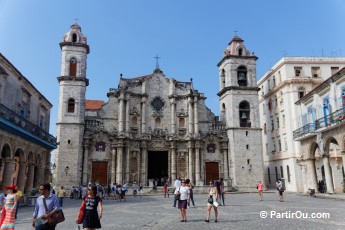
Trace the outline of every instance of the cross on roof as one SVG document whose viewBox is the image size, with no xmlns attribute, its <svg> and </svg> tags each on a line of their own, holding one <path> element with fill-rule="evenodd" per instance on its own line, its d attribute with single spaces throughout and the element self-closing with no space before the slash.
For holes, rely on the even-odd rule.
<svg viewBox="0 0 345 230">
<path fill-rule="evenodd" d="M 236 36 L 238 31 L 239 33 L 239 31 L 235 29 L 234 32 Z"/>
<path fill-rule="evenodd" d="M 78 24 L 79 17 L 78 19 L 77 17 L 74 19 L 76 24 Z"/>
<path fill-rule="evenodd" d="M 159 59 L 162 57 L 159 57 L 156 53 L 156 56 L 154 57 L 156 60 L 156 68 L 159 68 Z"/>
</svg>

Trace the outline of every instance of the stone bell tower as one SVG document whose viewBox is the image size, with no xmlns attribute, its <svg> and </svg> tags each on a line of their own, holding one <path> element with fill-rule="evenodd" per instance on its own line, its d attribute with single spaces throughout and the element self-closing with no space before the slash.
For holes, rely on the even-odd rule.
<svg viewBox="0 0 345 230">
<path fill-rule="evenodd" d="M 262 148 L 261 129 L 260 127 L 258 93 L 259 89 L 256 82 L 256 61 L 258 58 L 247 50 L 242 39 L 235 35 L 224 52 L 224 57 L 217 65 L 219 69 L 220 91 L 218 94 L 220 101 L 221 120 L 225 125 L 229 141 L 228 151 L 229 157 L 229 176 L 232 180 L 232 186 L 242 191 L 248 191 L 256 189 L 256 182 L 259 180 L 263 181 L 263 169 Z"/>
<path fill-rule="evenodd" d="M 57 135 L 58 147 L 55 154 L 55 159 L 56 167 L 53 180 L 54 186 L 65 186 L 68 190 L 74 185 L 79 185 L 81 180 L 82 172 L 83 139 L 84 127 L 85 105 L 85 94 L 88 83 L 86 76 L 87 55 L 89 52 L 89 47 L 87 44 L 87 38 L 82 34 L 80 26 L 75 22 L 70 28 L 70 31 L 65 34 L 63 40 L 60 44 L 62 54 L 61 69 L 61 73 L 58 78 L 59 86 L 59 99 L 58 110 Z"/>
</svg>

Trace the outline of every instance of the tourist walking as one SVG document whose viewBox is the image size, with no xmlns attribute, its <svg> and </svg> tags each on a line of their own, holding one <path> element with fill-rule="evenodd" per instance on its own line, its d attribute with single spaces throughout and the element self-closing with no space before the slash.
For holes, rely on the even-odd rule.
<svg viewBox="0 0 345 230">
<path fill-rule="evenodd" d="M 190 202 L 190 193 L 189 188 L 187 185 L 185 180 L 183 180 L 181 181 L 181 185 L 178 189 L 177 194 L 181 195 L 178 201 L 178 209 L 180 209 L 181 218 L 181 222 L 187 222 L 186 214 L 187 204 L 188 203 Z"/>
<path fill-rule="evenodd" d="M 167 197 L 168 187 L 167 183 L 164 183 L 164 187 L 163 190 L 164 194 L 164 198 L 166 198 Z M 169 198 L 169 195 L 168 196 Z"/>
<path fill-rule="evenodd" d="M 61 207 L 63 206 L 63 202 L 65 194 L 65 190 L 63 186 L 61 186 L 57 194 L 59 201 L 59 206 Z"/>
<path fill-rule="evenodd" d="M 217 222 L 218 212 L 217 208 L 218 204 L 218 192 L 217 187 L 215 187 L 213 182 L 211 180 L 210 182 L 208 195 L 207 210 L 207 217 L 205 220 L 205 222 L 209 222 L 210 218 L 210 214 L 212 207 L 214 208 L 215 216 L 215 222 Z"/>
<path fill-rule="evenodd" d="M 261 181 L 258 181 L 257 184 L 257 188 L 260 200 L 261 201 L 263 201 L 263 185 Z"/>
<path fill-rule="evenodd" d="M 284 198 L 283 193 L 285 189 L 283 182 L 280 178 L 277 182 L 278 182 L 277 184 L 277 188 L 279 195 L 279 200 L 280 202 L 284 202 Z"/>
<path fill-rule="evenodd" d="M 173 186 L 174 188 L 174 195 L 178 194 L 177 193 L 178 188 L 181 186 L 181 180 L 179 176 L 178 179 L 176 179 Z M 174 201 L 173 207 L 177 208 L 176 207 L 176 203 L 177 201 L 175 198 Z"/>
<path fill-rule="evenodd" d="M 5 212 L 5 217 L 4 219 L 0 221 L 0 229 L 3 230 L 14 230 L 15 222 L 15 217 L 16 209 L 18 201 L 18 197 L 16 193 L 16 186 L 12 184 L 13 185 L 7 186 L 5 187 L 5 191 L 6 189 L 8 193 L 5 199 L 5 202 L 4 207 L 1 212 Z"/>
<path fill-rule="evenodd" d="M 137 185 L 135 181 L 132 186 L 133 192 L 133 196 L 136 197 L 137 195 Z"/>
<path fill-rule="evenodd" d="M 195 208 L 195 205 L 193 196 L 193 192 L 194 186 L 190 180 L 188 179 L 186 179 L 186 183 L 190 191 L 190 201 L 191 201 L 194 208 Z M 190 202 L 188 202 L 188 206 L 190 206 Z"/>
<path fill-rule="evenodd" d="M 221 178 L 220 189 L 220 200 L 223 206 L 225 206 L 225 188 L 223 178 Z"/>
<path fill-rule="evenodd" d="M 88 194 L 86 198 L 85 199 L 85 212 L 83 220 L 83 229 L 86 230 L 92 230 L 97 228 L 101 228 L 101 225 L 100 220 L 102 217 L 103 208 L 102 205 L 102 199 L 97 194 L 97 186 L 93 186 L 88 188 Z"/>
<path fill-rule="evenodd" d="M 139 185 L 139 188 L 140 198 L 142 198 L 143 190 L 143 186 L 141 182 Z"/>
<path fill-rule="evenodd" d="M 35 230 L 55 230 L 56 225 L 50 225 L 47 221 L 46 223 L 42 223 L 42 221 L 36 221 L 36 218 L 41 219 L 45 221 L 49 218 L 48 217 L 56 213 L 60 209 L 59 205 L 59 201 L 57 196 L 51 192 L 51 185 L 48 183 L 44 184 L 40 184 L 39 191 L 40 195 L 37 199 L 34 210 L 32 226 L 35 227 Z"/>
</svg>

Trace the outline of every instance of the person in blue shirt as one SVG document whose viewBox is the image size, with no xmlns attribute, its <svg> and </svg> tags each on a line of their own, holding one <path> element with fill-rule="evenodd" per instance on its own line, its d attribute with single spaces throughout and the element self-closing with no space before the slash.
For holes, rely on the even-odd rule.
<svg viewBox="0 0 345 230">
<path fill-rule="evenodd" d="M 38 224 L 35 220 L 37 218 L 42 218 L 43 222 L 48 219 L 48 217 L 60 210 L 59 204 L 59 200 L 57 196 L 51 192 L 51 187 L 49 183 L 45 184 L 41 184 L 39 188 L 39 191 L 40 195 L 37 199 L 33 215 L 33 219 L 32 226 L 35 227 L 35 230 L 55 230 L 56 225 L 51 225 L 47 222 L 42 224 Z M 43 199 L 44 197 L 46 202 L 47 208 L 49 210 L 46 210 Z"/>
</svg>

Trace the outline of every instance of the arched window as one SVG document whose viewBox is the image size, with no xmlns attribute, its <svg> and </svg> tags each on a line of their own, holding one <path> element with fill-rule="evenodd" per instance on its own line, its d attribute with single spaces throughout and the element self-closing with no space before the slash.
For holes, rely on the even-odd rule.
<svg viewBox="0 0 345 230">
<path fill-rule="evenodd" d="M 250 106 L 248 102 L 246 101 L 242 101 L 239 105 L 239 111 L 240 123 L 240 127 L 251 127 L 250 114 Z"/>
<path fill-rule="evenodd" d="M 70 61 L 70 67 L 69 76 L 76 76 L 77 68 L 77 60 L 75 58 L 71 58 Z"/>
<path fill-rule="evenodd" d="M 280 166 L 281 176 L 281 178 L 284 178 L 283 167 L 284 166 Z"/>
<path fill-rule="evenodd" d="M 222 69 L 221 74 L 221 88 L 222 90 L 225 86 L 225 71 L 226 70 Z"/>
<path fill-rule="evenodd" d="M 275 167 L 275 171 L 276 181 L 279 179 L 278 175 L 278 171 L 277 167 Z"/>
<path fill-rule="evenodd" d="M 240 48 L 238 50 L 238 55 L 241 56 L 242 56 L 243 50 L 244 49 Z"/>
<path fill-rule="evenodd" d="M 72 41 L 73 43 L 77 42 L 77 36 L 78 35 L 74 34 L 72 36 Z"/>
<path fill-rule="evenodd" d="M 270 185 L 271 183 L 271 178 L 270 169 L 268 166 L 267 170 L 268 176 L 268 181 Z"/>
<path fill-rule="evenodd" d="M 247 71 L 246 67 L 242 66 L 241 66 L 237 69 L 238 85 L 241 86 L 247 86 L 248 82 L 247 84 Z"/>
<path fill-rule="evenodd" d="M 301 99 L 305 94 L 305 88 L 304 87 L 300 87 L 299 89 L 298 87 L 298 99 Z"/>
<path fill-rule="evenodd" d="M 290 172 L 288 164 L 287 167 L 287 172 L 288 182 L 292 182 L 290 180 Z"/>
<path fill-rule="evenodd" d="M 68 100 L 68 105 L 67 112 L 70 113 L 74 113 L 75 111 L 75 100 L 72 98 Z"/>
<path fill-rule="evenodd" d="M 225 125 L 226 119 L 226 107 L 224 103 L 222 104 L 221 115 L 221 120 Z"/>
</svg>

